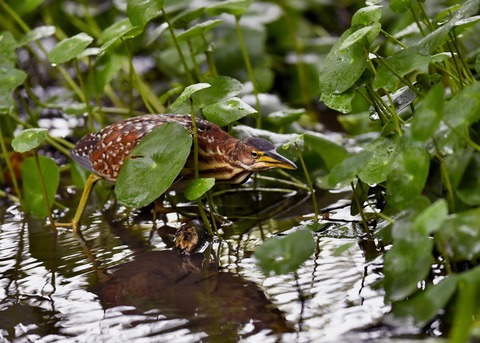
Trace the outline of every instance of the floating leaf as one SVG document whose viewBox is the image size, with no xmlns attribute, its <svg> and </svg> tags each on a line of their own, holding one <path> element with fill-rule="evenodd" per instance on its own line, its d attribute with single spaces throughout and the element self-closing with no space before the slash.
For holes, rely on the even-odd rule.
<svg viewBox="0 0 480 343">
<path fill-rule="evenodd" d="M 164 4 L 164 0 L 127 0 L 127 13 L 129 18 L 131 22 L 134 26 L 138 26 L 142 28 L 152 19 L 157 17 L 161 12 L 163 8 Z"/>
<path fill-rule="evenodd" d="M 203 108 L 202 112 L 206 119 L 220 126 L 225 126 L 237 120 L 249 115 L 257 113 L 257 111 L 249 105 L 238 98 L 233 97 L 231 98 L 225 99 L 215 103 L 208 105 Z"/>
<path fill-rule="evenodd" d="M 48 130 L 41 128 L 32 128 L 23 130 L 20 134 L 13 139 L 12 143 L 12 147 L 16 152 L 23 153 L 34 149 L 40 146 L 45 140 L 48 134 Z"/>
<path fill-rule="evenodd" d="M 48 215 L 48 209 L 44 197 L 41 180 L 39 175 L 39 171 L 34 157 L 29 157 L 22 162 L 22 179 L 23 183 L 24 205 L 26 211 L 33 214 L 38 217 L 43 218 Z M 45 184 L 48 202 L 51 208 L 59 183 L 59 169 L 55 162 L 49 158 L 42 156 L 38 156 L 39 160 L 40 168 Z"/>
<path fill-rule="evenodd" d="M 302 228 L 284 237 L 279 237 L 271 238 L 266 241 L 259 247 L 255 251 L 254 255 L 260 268 L 266 273 L 284 274 L 294 271 L 314 253 L 315 249 L 315 241 L 312 232 L 308 229 Z"/>
<path fill-rule="evenodd" d="M 61 41 L 48 53 L 48 58 L 52 64 L 59 64 L 67 62 L 74 58 L 78 57 L 93 40 L 92 37 L 85 33 L 79 33 L 79 34 Z"/>
<path fill-rule="evenodd" d="M 156 128 L 144 137 L 140 143 L 134 148 L 127 158 L 119 174 L 115 190 L 118 201 L 130 207 L 141 207 L 150 203 L 156 199 L 170 187 L 183 168 L 190 153 L 192 142 L 191 134 L 179 124 L 175 123 L 166 123 Z"/>
<path fill-rule="evenodd" d="M 195 179 L 190 182 L 189 183 L 185 189 L 184 192 L 185 197 L 189 200 L 195 200 L 201 197 L 202 196 L 215 185 L 215 179 L 213 178 L 198 178 L 200 179 Z"/>
</svg>

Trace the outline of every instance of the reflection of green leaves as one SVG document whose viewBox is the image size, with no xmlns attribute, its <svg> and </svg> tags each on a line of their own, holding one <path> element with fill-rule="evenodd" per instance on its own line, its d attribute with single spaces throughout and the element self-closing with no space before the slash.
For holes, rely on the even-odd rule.
<svg viewBox="0 0 480 343">
<path fill-rule="evenodd" d="M 284 237 L 279 237 L 271 238 L 258 247 L 254 255 L 260 268 L 266 273 L 284 274 L 294 271 L 314 253 L 315 247 L 315 241 L 312 232 L 308 229 L 302 228 Z"/>
<path fill-rule="evenodd" d="M 29 157 L 22 162 L 22 178 L 23 182 L 24 204 L 26 211 L 42 218 L 46 217 L 48 214 L 48 209 L 43 194 L 42 184 L 36 162 L 34 157 Z M 45 183 L 45 188 L 50 208 L 55 196 L 59 182 L 59 170 L 54 161 L 49 158 L 42 156 L 38 156 L 40 165 L 40 169 Z"/>
<path fill-rule="evenodd" d="M 72 37 L 67 38 L 59 42 L 48 54 L 48 58 L 52 64 L 59 64 L 67 62 L 74 58 L 78 57 L 91 43 L 93 41 L 92 37 L 85 33 L 80 33 Z"/>
<path fill-rule="evenodd" d="M 40 146 L 44 142 L 46 138 L 48 133 L 48 129 L 38 128 L 28 129 L 24 130 L 17 136 L 15 138 L 12 142 L 12 148 L 17 152 L 23 153 L 34 149 Z"/>
<path fill-rule="evenodd" d="M 150 203 L 156 199 L 170 187 L 183 168 L 190 153 L 192 141 L 190 133 L 180 125 L 176 123 L 167 123 L 158 127 L 145 136 L 139 144 L 132 151 L 127 158 L 118 176 L 115 192 L 119 201 L 127 206 L 136 207 L 141 207 Z"/>
</svg>

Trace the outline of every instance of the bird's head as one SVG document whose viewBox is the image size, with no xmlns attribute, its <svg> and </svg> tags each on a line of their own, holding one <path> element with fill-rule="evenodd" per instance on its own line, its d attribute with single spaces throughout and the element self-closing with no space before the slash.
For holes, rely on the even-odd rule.
<svg viewBox="0 0 480 343">
<path fill-rule="evenodd" d="M 239 141 L 236 146 L 234 158 L 239 165 L 246 170 L 253 172 L 257 172 L 269 170 L 274 168 L 291 169 L 289 170 L 297 169 L 297 166 L 292 162 L 275 151 L 275 148 L 273 144 L 265 139 L 253 137 L 249 137 Z"/>
</svg>

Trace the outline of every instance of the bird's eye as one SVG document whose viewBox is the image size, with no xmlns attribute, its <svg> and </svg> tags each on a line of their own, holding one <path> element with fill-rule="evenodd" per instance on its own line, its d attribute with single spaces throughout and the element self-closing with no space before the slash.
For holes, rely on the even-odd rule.
<svg viewBox="0 0 480 343">
<path fill-rule="evenodd" d="M 251 156 L 255 159 L 259 158 L 259 154 L 255 151 L 252 151 L 251 154 Z"/>
</svg>

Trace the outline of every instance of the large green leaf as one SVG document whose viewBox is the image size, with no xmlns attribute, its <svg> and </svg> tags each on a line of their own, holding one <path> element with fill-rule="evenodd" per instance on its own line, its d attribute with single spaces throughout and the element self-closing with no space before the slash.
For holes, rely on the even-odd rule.
<svg viewBox="0 0 480 343">
<path fill-rule="evenodd" d="M 202 196 L 215 185 L 215 179 L 213 178 L 198 178 L 200 179 L 195 179 L 190 182 L 185 189 L 184 193 L 186 198 L 189 200 L 195 200 L 201 197 Z"/>
<path fill-rule="evenodd" d="M 44 197 L 42 188 L 42 184 L 36 162 L 34 157 L 29 157 L 22 162 L 22 168 L 21 168 L 23 184 L 24 204 L 26 211 L 42 218 L 46 217 L 48 214 L 48 209 Z M 48 202 L 51 208 L 59 183 L 59 169 L 55 162 L 49 158 L 42 156 L 38 156 L 39 160 L 40 168 L 41 173 L 44 179 Z"/>
<path fill-rule="evenodd" d="M 320 133 L 312 132 L 306 132 L 304 137 L 305 145 L 310 149 L 319 155 L 322 160 L 326 166 L 329 171 L 338 164 L 348 157 L 348 153 L 344 147 L 338 143 L 333 141 L 329 136 Z"/>
<path fill-rule="evenodd" d="M 82 32 L 72 37 L 64 39 L 57 44 L 48 54 L 48 58 L 51 63 L 55 64 L 59 64 L 67 62 L 74 58 L 78 57 L 92 42 L 93 38 L 87 34 Z"/>
<path fill-rule="evenodd" d="M 249 105 L 240 99 L 235 97 L 225 99 L 215 103 L 208 105 L 203 108 L 202 112 L 206 119 L 220 126 L 225 126 L 248 115 L 257 113 L 257 111 Z"/>
<path fill-rule="evenodd" d="M 328 95 L 333 94 L 339 94 L 344 92 L 354 85 L 360 77 L 368 64 L 368 53 L 363 42 L 356 42 L 351 45 L 345 50 L 341 49 L 344 43 L 351 36 L 355 34 L 356 30 L 350 27 L 339 39 L 334 45 L 325 60 L 320 70 L 320 90 Z"/>
<path fill-rule="evenodd" d="M 211 87 L 212 86 L 208 83 L 198 83 L 186 87 L 179 97 L 176 100 L 171 106 L 172 110 L 176 108 L 181 104 L 187 101 L 192 95 L 201 90 Z"/>
<path fill-rule="evenodd" d="M 191 134 L 179 124 L 175 123 L 167 123 L 158 127 L 144 137 L 140 143 L 134 148 L 125 161 L 118 177 L 115 191 L 118 201 L 130 207 L 141 207 L 150 203 L 156 199 L 167 190 L 173 183 L 183 168 L 190 153 L 192 142 Z"/>
<path fill-rule="evenodd" d="M 284 237 L 279 237 L 271 238 L 263 243 L 261 246 L 256 249 L 254 255 L 260 268 L 267 274 L 273 272 L 276 274 L 284 274 L 294 271 L 314 253 L 315 249 L 315 241 L 312 232 L 306 228 L 302 228 Z"/>
</svg>

